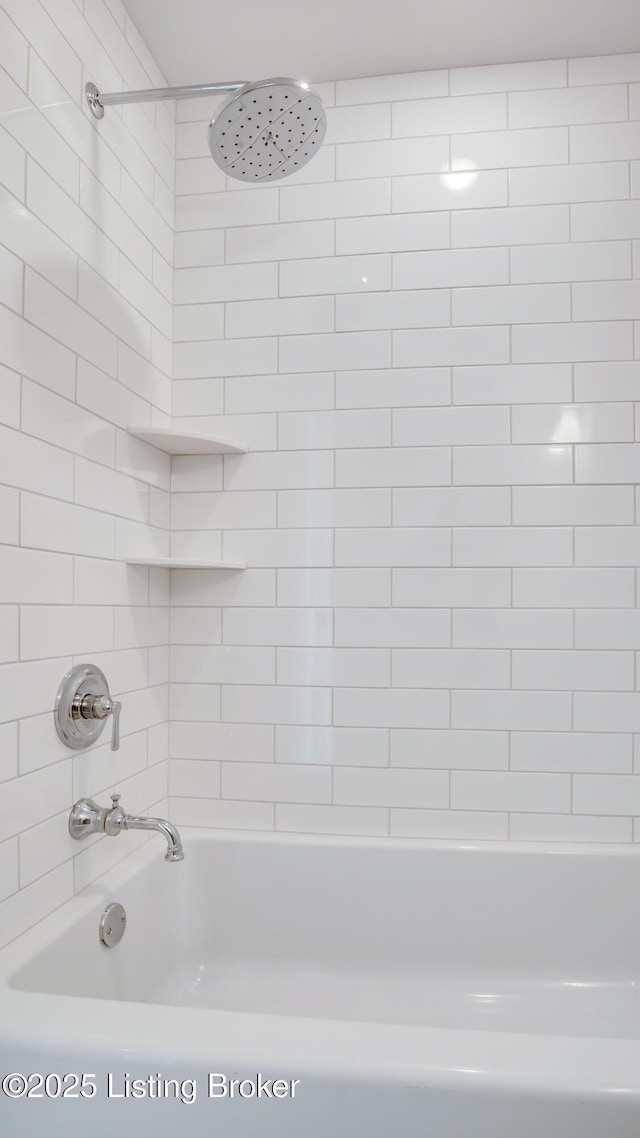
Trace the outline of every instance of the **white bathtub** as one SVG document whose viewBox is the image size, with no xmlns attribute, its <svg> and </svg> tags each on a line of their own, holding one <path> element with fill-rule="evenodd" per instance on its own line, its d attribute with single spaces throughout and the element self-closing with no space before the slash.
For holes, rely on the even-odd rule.
<svg viewBox="0 0 640 1138">
<path fill-rule="evenodd" d="M 167 865 L 155 839 L 0 954 L 0 1074 L 87 1075 L 83 1091 L 66 1079 L 67 1098 L 34 1097 L 47 1091 L 31 1079 L 32 1097 L 0 1098 L 0 1134 L 5 1138 L 121 1135 L 244 1138 L 424 1138 L 639 1138 L 640 1125 L 640 851 L 627 848 L 516 847 L 205 833 L 185 832 L 186 861 Z M 120 945 L 109 950 L 98 941 L 98 921 L 106 904 L 116 899 L 127 908 L 128 928 Z M 262 1075 L 261 1097 L 249 1097 Z"/>
</svg>

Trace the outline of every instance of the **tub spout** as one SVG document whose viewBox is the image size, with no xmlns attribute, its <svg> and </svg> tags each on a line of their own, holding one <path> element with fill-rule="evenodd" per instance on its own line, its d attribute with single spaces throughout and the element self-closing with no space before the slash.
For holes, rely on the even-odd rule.
<svg viewBox="0 0 640 1138">
<path fill-rule="evenodd" d="M 122 824 L 122 828 L 133 830 L 156 831 L 162 834 L 167 842 L 167 851 L 165 855 L 165 861 L 174 862 L 184 860 L 184 855 L 180 836 L 176 827 L 169 821 L 153 817 L 125 815 Z"/>
<path fill-rule="evenodd" d="M 124 830 L 158 831 L 165 837 L 167 844 L 166 861 L 175 862 L 183 860 L 184 856 L 181 840 L 178 830 L 171 822 L 159 818 L 126 814 L 119 804 L 120 794 L 111 795 L 112 806 L 101 808 L 91 799 L 82 799 L 74 804 L 69 817 L 69 832 L 73 838 L 82 839 L 96 833 L 104 833 L 113 837 L 117 836 Z"/>
</svg>

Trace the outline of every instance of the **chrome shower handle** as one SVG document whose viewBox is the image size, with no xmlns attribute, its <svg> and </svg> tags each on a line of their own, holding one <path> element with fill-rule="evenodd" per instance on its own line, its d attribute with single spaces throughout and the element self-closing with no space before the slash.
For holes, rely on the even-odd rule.
<svg viewBox="0 0 640 1138">
<path fill-rule="evenodd" d="M 78 710 L 81 717 L 86 720 L 94 719 L 103 720 L 110 714 L 112 715 L 112 730 L 111 751 L 119 750 L 120 740 L 119 724 L 121 707 L 121 702 L 112 700 L 110 696 L 105 695 L 95 696 L 90 693 L 78 700 Z"/>
</svg>

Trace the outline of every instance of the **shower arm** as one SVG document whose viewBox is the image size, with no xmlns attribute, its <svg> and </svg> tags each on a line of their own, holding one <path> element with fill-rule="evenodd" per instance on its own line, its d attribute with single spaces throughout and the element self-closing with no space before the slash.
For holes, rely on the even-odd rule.
<svg viewBox="0 0 640 1138">
<path fill-rule="evenodd" d="M 246 81 L 235 81 L 223 83 L 212 83 L 164 88 L 117 92 L 102 94 L 94 83 L 86 83 L 85 93 L 88 104 L 94 116 L 100 119 L 104 116 L 105 106 L 174 99 L 192 98 L 235 91 L 246 85 Z"/>
</svg>

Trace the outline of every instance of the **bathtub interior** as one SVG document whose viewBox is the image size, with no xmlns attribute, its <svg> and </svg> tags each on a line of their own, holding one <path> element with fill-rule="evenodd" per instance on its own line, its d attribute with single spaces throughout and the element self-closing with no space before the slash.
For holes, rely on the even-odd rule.
<svg viewBox="0 0 640 1138">
<path fill-rule="evenodd" d="M 145 862 L 113 891 L 108 876 L 85 891 L 88 909 L 62 933 L 14 970 L 9 983 L 17 990 L 130 1002 L 328 1019 L 552 1034 L 640 1038 L 640 905 L 634 903 L 640 882 L 640 859 L 626 851 L 604 855 L 578 851 L 500 849 L 427 844 L 235 837 L 193 837 L 187 841 L 187 860 L 170 866 L 159 856 Z M 128 912 L 127 932 L 118 947 L 107 950 L 98 939 L 98 922 L 106 903 L 121 900 Z"/>
</svg>

